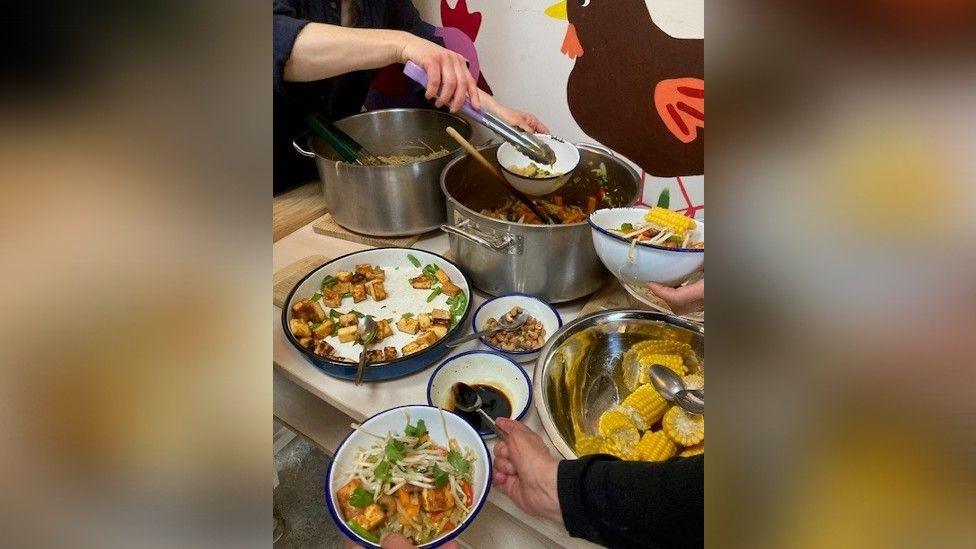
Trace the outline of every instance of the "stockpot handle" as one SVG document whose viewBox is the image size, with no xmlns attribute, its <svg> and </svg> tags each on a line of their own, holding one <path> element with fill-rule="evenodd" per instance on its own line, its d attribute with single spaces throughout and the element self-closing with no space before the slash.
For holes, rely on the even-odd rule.
<svg viewBox="0 0 976 549">
<path fill-rule="evenodd" d="M 308 157 L 315 158 L 316 154 L 312 151 L 307 150 L 303 149 L 299 143 L 303 142 L 308 143 L 311 135 L 311 131 L 305 131 L 300 134 L 294 138 L 292 143 L 295 150 L 301 154 Z"/>
<path fill-rule="evenodd" d="M 442 224 L 440 227 L 443 231 L 471 241 L 479 245 L 487 248 L 493 251 L 510 255 L 521 255 L 522 251 L 521 238 L 508 234 L 500 237 L 487 234 L 471 226 L 469 220 L 465 219 L 456 225 Z"/>
<path fill-rule="evenodd" d="M 596 143 L 586 142 L 578 142 L 577 145 L 582 145 L 594 148 L 604 152 L 614 158 L 618 158 L 615 152 L 607 147 Z"/>
</svg>

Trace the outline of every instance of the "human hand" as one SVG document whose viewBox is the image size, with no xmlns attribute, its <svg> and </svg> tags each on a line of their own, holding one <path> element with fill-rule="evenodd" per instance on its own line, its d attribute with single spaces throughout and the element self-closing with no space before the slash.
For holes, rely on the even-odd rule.
<svg viewBox="0 0 976 549">
<path fill-rule="evenodd" d="M 447 105 L 451 112 L 457 112 L 468 98 L 475 109 L 481 109 L 481 97 L 475 80 L 470 73 L 465 58 L 459 54 L 438 45 L 432 42 L 405 32 L 404 42 L 399 52 L 398 59 L 402 64 L 409 60 L 423 68 L 427 75 L 428 82 L 425 95 L 428 100 L 434 100 L 435 106 L 440 107 Z"/>
<path fill-rule="evenodd" d="M 557 482 L 558 462 L 549 452 L 541 437 L 519 422 L 504 418 L 498 418 L 495 423 L 506 435 L 506 439 L 497 443 L 494 449 L 495 464 L 492 482 L 515 503 L 519 508 L 530 515 L 541 516 L 563 526 L 562 514 L 559 502 Z"/>
<path fill-rule="evenodd" d="M 381 549 L 416 549 L 417 546 L 400 534 L 392 533 L 383 537 L 381 541 Z M 360 549 L 361 546 L 350 540 L 346 539 L 343 544 L 343 549 Z M 458 543 L 454 541 L 450 541 L 440 546 L 441 549 L 459 549 Z"/>
<path fill-rule="evenodd" d="M 702 279 L 688 285 L 676 288 L 673 288 L 656 283 L 648 283 L 648 287 L 655 295 L 664 300 L 675 314 L 681 315 L 702 310 L 704 309 L 704 277 Z"/>
<path fill-rule="evenodd" d="M 482 99 L 482 103 L 486 108 L 510 125 L 518 127 L 530 133 L 542 133 L 547 134 L 551 132 L 535 115 L 500 104 L 493 96 L 483 93 Z"/>
</svg>

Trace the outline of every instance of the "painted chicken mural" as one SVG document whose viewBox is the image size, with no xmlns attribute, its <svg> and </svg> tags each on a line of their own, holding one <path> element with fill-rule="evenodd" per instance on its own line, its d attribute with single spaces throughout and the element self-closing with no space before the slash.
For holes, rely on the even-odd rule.
<svg viewBox="0 0 976 549">
<path fill-rule="evenodd" d="M 546 15 L 569 21 L 561 51 L 576 61 L 567 85 L 568 102 L 573 117 L 584 132 L 634 161 L 650 175 L 662 178 L 704 174 L 704 41 L 700 39 L 675 38 L 662 30 L 652 19 L 646 0 L 565 0 L 546 8 Z"/>
</svg>

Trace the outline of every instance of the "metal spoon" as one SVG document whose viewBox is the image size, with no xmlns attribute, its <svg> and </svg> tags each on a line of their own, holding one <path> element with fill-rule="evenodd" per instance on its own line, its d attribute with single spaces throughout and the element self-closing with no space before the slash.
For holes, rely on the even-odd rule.
<svg viewBox="0 0 976 549">
<path fill-rule="evenodd" d="M 671 370 L 661 365 L 654 364 L 649 367 L 649 377 L 651 382 L 663 398 L 678 405 L 690 413 L 702 414 L 704 410 L 704 390 L 688 390 L 681 377 Z"/>
<path fill-rule="evenodd" d="M 454 405 L 458 410 L 466 412 L 475 412 L 479 413 L 483 420 L 487 422 L 492 431 L 502 440 L 505 440 L 505 434 L 499 429 L 494 421 L 482 408 L 483 403 L 480 394 L 474 389 L 462 382 L 458 382 L 451 388 L 454 392 Z"/>
<path fill-rule="evenodd" d="M 527 311 L 523 310 L 510 322 L 506 320 L 507 315 L 502 316 L 494 327 L 476 332 L 446 344 L 447 348 L 452 348 L 471 340 L 478 338 L 485 335 L 499 331 L 513 331 L 523 326 L 530 316 Z"/>
<path fill-rule="evenodd" d="M 357 369 L 357 373 L 355 381 L 356 385 L 360 385 L 364 374 L 367 354 L 368 346 L 375 338 L 378 327 L 372 317 L 367 316 L 359 327 L 358 332 L 359 341 L 363 347 L 359 363 Z"/>
</svg>

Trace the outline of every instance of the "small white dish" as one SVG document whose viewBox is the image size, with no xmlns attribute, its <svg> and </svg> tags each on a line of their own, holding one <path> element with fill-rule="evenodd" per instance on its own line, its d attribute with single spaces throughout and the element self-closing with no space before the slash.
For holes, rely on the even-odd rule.
<svg viewBox="0 0 976 549">
<path fill-rule="evenodd" d="M 474 332 L 485 330 L 488 319 L 493 318 L 498 319 L 509 312 L 513 307 L 517 306 L 542 323 L 545 329 L 545 338 L 546 342 L 562 325 L 562 320 L 555 308 L 545 301 L 535 297 L 519 293 L 512 293 L 489 299 L 480 305 L 472 317 L 472 327 Z M 539 355 L 545 342 L 538 349 L 523 351 L 511 351 L 502 349 L 489 343 L 486 337 L 480 337 L 479 341 L 490 349 L 522 363 L 527 363 L 535 360 Z"/>
<path fill-rule="evenodd" d="M 487 446 L 474 428 L 456 414 L 425 405 L 407 405 L 381 412 L 361 423 L 362 430 L 384 435 L 389 432 L 402 433 L 408 420 L 415 424 L 419 418 L 424 421 L 432 441 L 446 448 L 449 437 L 454 439 L 464 448 L 470 448 L 475 456 L 472 475 L 473 502 L 470 514 L 452 530 L 420 546 L 420 549 L 437 547 L 455 538 L 474 521 L 486 501 L 490 488 L 492 473 L 492 462 Z M 360 537 L 342 520 L 336 496 L 339 489 L 348 482 L 354 469 L 354 463 L 357 450 L 371 445 L 375 439 L 361 430 L 352 430 L 340 444 L 328 469 L 325 484 L 325 499 L 329 512 L 343 534 L 363 547 L 380 549 L 380 545 Z"/>
<path fill-rule="evenodd" d="M 704 249 L 669 248 L 661 246 L 643 243 L 632 244 L 631 240 L 615 233 L 608 229 L 617 229 L 624 223 L 639 224 L 644 223 L 644 216 L 648 208 L 629 207 L 597 210 L 589 216 L 593 241 L 598 255 L 608 270 L 625 285 L 644 285 L 651 281 L 667 285 L 678 285 L 694 272 L 703 268 L 704 262 Z M 704 240 L 704 223 L 696 220 L 696 227 L 692 232 L 692 237 L 697 240 Z"/>
<path fill-rule="evenodd" d="M 506 180 L 516 189 L 529 196 L 541 196 L 554 192 L 564 185 L 578 165 L 580 160 L 580 153 L 576 146 L 568 141 L 545 134 L 533 134 L 540 140 L 551 148 L 555 154 L 556 160 L 554 164 L 544 165 L 534 161 L 520 152 L 509 142 L 502 143 L 497 149 L 496 156 Z M 521 168 L 532 164 L 558 175 L 542 178 L 532 178 L 523 176 L 510 171 L 511 165 Z"/>
<path fill-rule="evenodd" d="M 485 351 L 469 351 L 455 356 L 445 361 L 434 370 L 428 383 L 427 392 L 428 403 L 432 406 L 446 408 L 453 405 L 451 394 L 452 388 L 458 381 L 471 385 L 488 385 L 499 390 L 507 396 L 512 408 L 511 419 L 521 420 L 528 411 L 531 404 L 531 381 L 523 368 L 511 359 L 496 353 Z M 479 434 L 485 438 L 495 436 L 491 430 L 479 430 Z"/>
</svg>

